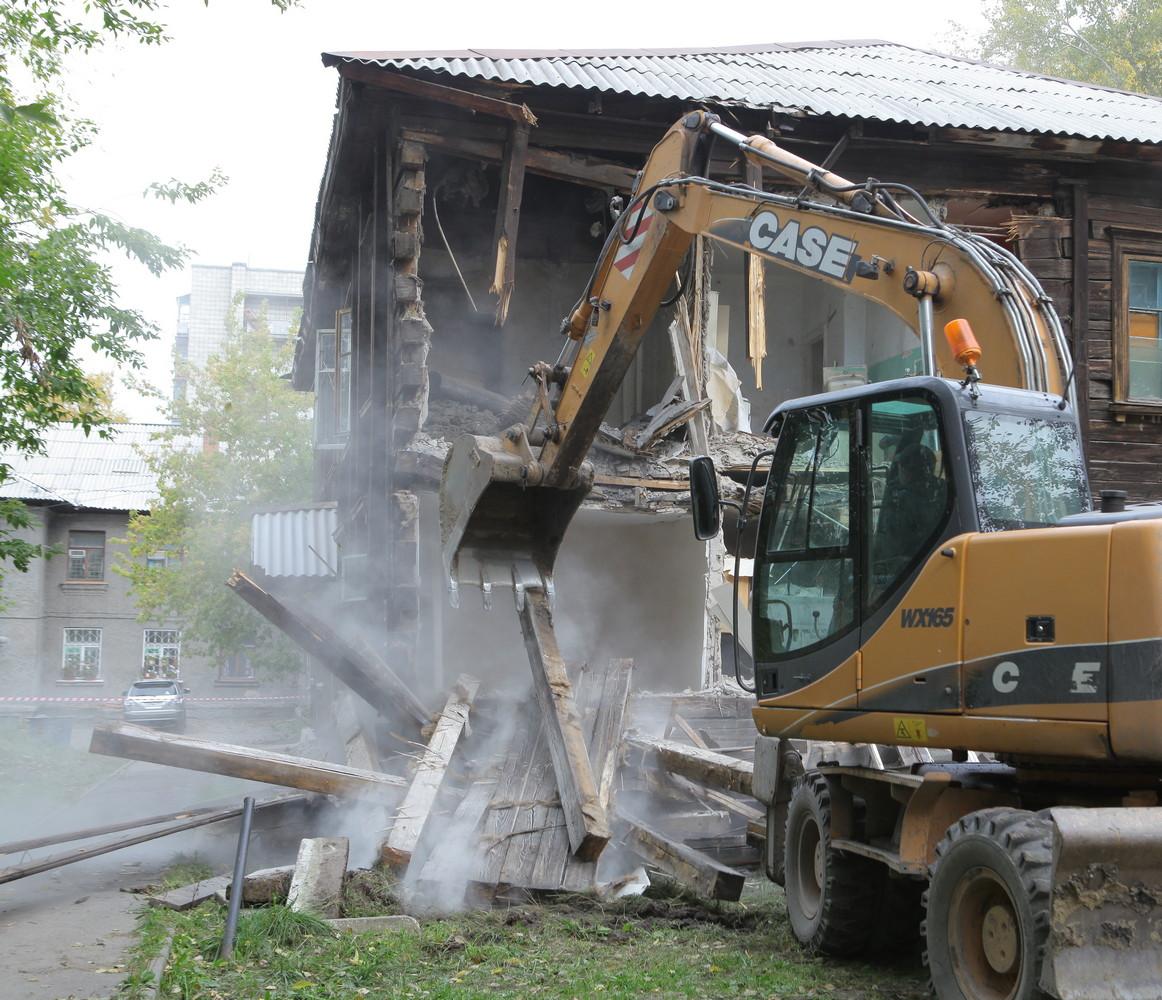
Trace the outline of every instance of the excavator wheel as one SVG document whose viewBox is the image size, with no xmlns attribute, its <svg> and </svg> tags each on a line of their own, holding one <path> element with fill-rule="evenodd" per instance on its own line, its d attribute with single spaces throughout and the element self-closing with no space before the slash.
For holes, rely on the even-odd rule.
<svg viewBox="0 0 1162 1000">
<path fill-rule="evenodd" d="M 925 917 L 922 932 L 925 942 L 924 960 L 930 976 L 930 991 L 939 1000 L 1039 1000 L 1046 995 L 1038 988 L 1050 925 L 1050 898 L 1052 879 L 1052 823 L 1048 816 L 1018 809 L 990 808 L 966 815 L 950 828 L 939 846 L 924 901 Z"/>
<path fill-rule="evenodd" d="M 831 796 L 827 778 L 816 772 L 807 772 L 795 788 L 788 809 L 785 848 L 785 887 L 786 903 L 792 931 L 799 942 L 811 950 L 837 956 L 857 955 L 866 949 L 873 927 L 869 917 L 882 884 L 882 875 L 876 862 L 860 856 L 836 850 L 831 847 Z"/>
</svg>

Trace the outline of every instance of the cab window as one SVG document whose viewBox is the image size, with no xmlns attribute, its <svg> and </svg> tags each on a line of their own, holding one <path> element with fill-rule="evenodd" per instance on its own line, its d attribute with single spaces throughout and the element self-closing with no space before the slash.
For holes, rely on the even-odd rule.
<svg viewBox="0 0 1162 1000">
<path fill-rule="evenodd" d="M 870 407 L 867 441 L 867 457 L 870 473 L 866 604 L 873 609 L 929 550 L 931 537 L 944 522 L 950 499 L 950 490 L 935 405 L 923 399 L 897 399 L 873 402 Z"/>
<path fill-rule="evenodd" d="M 852 538 L 851 408 L 847 407 L 826 410 L 820 408 L 789 415 L 780 435 L 781 443 L 764 508 L 764 523 L 760 531 L 762 545 L 754 608 L 757 618 L 755 634 L 756 652 L 759 661 L 801 651 L 831 640 L 855 624 L 854 557 Z"/>
</svg>

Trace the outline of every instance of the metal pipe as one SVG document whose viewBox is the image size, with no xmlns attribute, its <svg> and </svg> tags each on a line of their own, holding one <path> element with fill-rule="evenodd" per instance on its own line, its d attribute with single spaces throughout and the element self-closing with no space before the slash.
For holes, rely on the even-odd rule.
<svg viewBox="0 0 1162 1000">
<path fill-rule="evenodd" d="M 932 296 L 928 295 L 921 295 L 918 299 L 918 329 L 921 345 L 923 374 L 933 377 L 936 373 L 933 326 L 934 324 Z"/>
<path fill-rule="evenodd" d="M 228 959 L 232 957 L 234 946 L 234 940 L 239 913 L 244 893 L 244 882 L 250 832 L 255 798 L 248 796 L 244 798 L 241 823 L 231 886 L 228 913 L 219 958 Z"/>
</svg>

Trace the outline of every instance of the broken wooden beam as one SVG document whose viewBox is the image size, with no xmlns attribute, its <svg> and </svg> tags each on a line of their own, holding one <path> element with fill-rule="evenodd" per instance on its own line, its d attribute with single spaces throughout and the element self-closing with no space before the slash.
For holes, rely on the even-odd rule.
<svg viewBox="0 0 1162 1000">
<path fill-rule="evenodd" d="M 545 722 L 550 753 L 573 853 L 583 860 L 596 860 L 611 837 L 606 812 L 601 803 L 566 668 L 556 640 L 548 598 L 543 589 L 526 590 L 520 613 L 521 626 L 532 671 L 536 698 Z"/>
<path fill-rule="evenodd" d="M 0 885 L 6 883 L 116 851 L 128 847 L 236 817 L 242 815 L 243 807 L 239 806 L 201 815 L 177 824 L 107 843 L 0 870 Z M 296 800 L 302 800 L 302 796 L 285 796 L 257 803 L 254 807 L 256 811 L 263 808 Z"/>
<path fill-rule="evenodd" d="M 506 322 L 514 286 L 520 209 L 523 191 L 530 128 L 527 123 L 514 122 L 510 125 L 501 170 L 501 184 L 498 200 L 493 243 L 496 249 L 495 270 L 490 293 L 497 296 L 495 323 L 496 327 L 503 327 Z"/>
<path fill-rule="evenodd" d="M 627 746 L 657 759 L 666 770 L 714 789 L 737 792 L 746 795 L 752 795 L 753 764 L 721 753 L 668 740 L 662 740 L 639 736 L 626 739 Z"/>
<path fill-rule="evenodd" d="M 311 913 L 322 918 L 334 918 L 339 916 L 343 885 L 349 854 L 349 841 L 347 837 L 323 838 L 305 838 L 301 842 L 287 897 L 287 905 L 292 911 Z"/>
<path fill-rule="evenodd" d="M 386 799 L 397 799 L 407 782 L 395 776 L 352 768 L 337 764 L 165 733 L 125 723 L 93 728 L 89 752 L 224 775 L 347 798 L 369 799 L 382 804 Z"/>
<path fill-rule="evenodd" d="M 527 125 L 536 125 L 537 119 L 528 107 L 522 104 L 515 104 L 469 91 L 429 82 L 379 68 L 355 63 L 345 63 L 338 66 L 340 75 L 346 79 L 414 97 L 452 105 L 470 111 L 507 119 Z"/>
<path fill-rule="evenodd" d="M 596 157 L 582 155 L 529 145 L 525 170 L 538 175 L 590 187 L 607 188 L 629 192 L 633 188 L 637 174 L 636 169 Z M 403 137 L 423 144 L 428 147 L 454 156 L 499 164 L 504 158 L 504 143 L 495 140 L 465 138 L 461 136 L 416 129 L 407 129 L 402 132 Z"/>
<path fill-rule="evenodd" d="M 321 621 L 300 610 L 292 610 L 240 571 L 235 570 L 226 585 L 245 601 L 319 661 L 341 681 L 380 713 L 390 715 L 403 713 L 422 726 L 428 723 L 431 714 L 389 666 L 367 649 L 354 647 Z"/>
<path fill-rule="evenodd" d="M 618 817 L 623 826 L 626 845 L 644 861 L 676 879 L 696 892 L 709 898 L 736 901 L 740 898 L 745 884 L 745 874 L 722 864 L 711 857 L 669 838 L 642 820 L 630 814 L 619 813 Z"/>
<path fill-rule="evenodd" d="M 429 816 L 468 718 L 480 682 L 469 674 L 460 676 L 441 714 L 427 746 L 417 766 L 415 774 L 397 814 L 381 854 L 384 861 L 394 866 L 403 866 L 409 863 Z"/>
<path fill-rule="evenodd" d="M 763 387 L 763 361 L 767 354 L 765 306 L 765 280 L 764 259 L 755 254 L 746 253 L 744 257 L 746 296 L 745 326 L 747 334 L 747 357 L 754 369 L 756 389 L 761 391 Z M 762 167 L 747 161 L 745 169 L 746 184 L 758 190 L 762 190 Z"/>
</svg>

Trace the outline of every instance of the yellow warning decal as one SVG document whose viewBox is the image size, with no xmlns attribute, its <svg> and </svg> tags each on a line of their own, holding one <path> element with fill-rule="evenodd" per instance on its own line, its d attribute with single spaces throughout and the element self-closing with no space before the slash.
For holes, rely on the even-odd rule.
<svg viewBox="0 0 1162 1000">
<path fill-rule="evenodd" d="M 925 720 L 918 718 L 909 718 L 893 717 L 894 739 L 899 742 L 927 742 L 928 736 Z"/>
<path fill-rule="evenodd" d="M 585 353 L 581 366 L 581 372 L 582 376 L 588 376 L 592 364 L 595 359 L 596 353 L 594 349 L 591 349 Z"/>
</svg>

